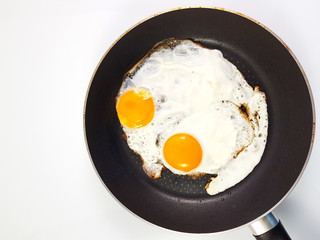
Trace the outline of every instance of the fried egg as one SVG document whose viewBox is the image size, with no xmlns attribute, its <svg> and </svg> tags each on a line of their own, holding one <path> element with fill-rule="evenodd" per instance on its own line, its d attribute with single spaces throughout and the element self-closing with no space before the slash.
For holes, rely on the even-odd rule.
<svg viewBox="0 0 320 240">
<path fill-rule="evenodd" d="M 159 43 L 132 69 L 125 76 L 116 100 L 116 110 L 129 147 L 140 156 L 143 162 L 143 168 L 148 176 L 155 178 L 161 177 L 162 169 L 167 168 L 175 174 L 195 177 L 207 174 L 215 174 L 205 187 L 208 194 L 213 195 L 235 185 L 247 176 L 260 161 L 266 144 L 268 123 L 266 96 L 258 87 L 252 88 L 234 65 L 224 58 L 219 50 L 206 48 L 190 40 L 182 40 L 170 39 Z"/>
</svg>

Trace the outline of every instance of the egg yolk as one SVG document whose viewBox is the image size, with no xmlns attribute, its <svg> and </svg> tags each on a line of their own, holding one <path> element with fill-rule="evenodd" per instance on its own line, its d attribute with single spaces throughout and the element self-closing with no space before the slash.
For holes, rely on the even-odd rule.
<svg viewBox="0 0 320 240">
<path fill-rule="evenodd" d="M 117 113 L 120 121 L 122 124 L 130 128 L 138 128 L 143 127 L 150 123 L 154 116 L 155 109 L 153 99 L 150 93 L 144 90 L 140 89 L 132 89 L 134 90 L 129 90 L 125 92 L 120 96 L 116 106 Z"/>
<path fill-rule="evenodd" d="M 164 145 L 163 151 L 164 157 L 167 163 L 174 168 L 181 171 L 188 172 L 194 169 L 199 166 L 202 159 L 202 150 L 200 145 L 198 141 L 192 136 L 188 134 L 180 133 L 174 135 L 167 139 Z"/>
</svg>

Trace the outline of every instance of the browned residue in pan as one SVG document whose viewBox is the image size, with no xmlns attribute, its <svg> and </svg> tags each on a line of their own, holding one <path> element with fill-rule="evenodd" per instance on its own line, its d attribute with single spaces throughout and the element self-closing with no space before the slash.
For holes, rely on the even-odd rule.
<svg viewBox="0 0 320 240">
<path fill-rule="evenodd" d="M 210 179 L 210 181 L 205 185 L 205 189 L 208 189 L 209 188 L 209 184 L 215 179 L 218 177 L 218 174 L 214 174 Z"/>
<path fill-rule="evenodd" d="M 127 136 L 124 132 L 122 135 L 122 136 L 125 141 L 127 141 Z"/>
<path fill-rule="evenodd" d="M 237 158 L 239 154 L 247 148 L 251 143 L 251 141 L 248 145 L 244 146 L 242 146 L 242 148 L 238 151 L 237 152 L 233 157 L 233 158 Z"/>
<path fill-rule="evenodd" d="M 161 172 L 159 176 L 156 176 L 152 174 L 148 173 L 145 171 L 147 173 L 148 177 L 153 178 L 151 179 L 156 179 L 161 177 Z"/>
<path fill-rule="evenodd" d="M 197 173 L 193 174 L 187 174 L 187 176 L 193 179 L 195 179 L 206 176 L 208 174 L 206 173 Z"/>
<path fill-rule="evenodd" d="M 239 108 L 239 110 L 243 117 L 244 117 L 249 120 L 249 113 L 248 115 L 249 110 L 247 104 L 241 104 Z"/>
<path fill-rule="evenodd" d="M 252 116 L 250 116 L 250 112 L 249 108 L 246 103 L 245 105 L 244 103 L 239 106 L 238 107 L 240 113 L 250 124 L 254 132 L 254 126 L 252 122 Z M 236 153 L 233 157 L 234 159 L 238 157 L 238 155 L 246 149 L 252 142 L 255 136 L 253 133 L 253 136 L 249 144 L 245 146 L 242 146 L 242 148 L 236 152 Z M 255 112 L 254 117 L 257 121 L 257 122 L 259 126 L 259 119 L 258 121 L 259 116 L 258 112 Z M 257 87 L 254 89 L 259 91 L 259 88 Z"/>
<path fill-rule="evenodd" d="M 258 125 L 259 125 L 259 121 L 260 117 L 259 113 L 257 111 L 254 113 L 254 117 Z"/>
</svg>

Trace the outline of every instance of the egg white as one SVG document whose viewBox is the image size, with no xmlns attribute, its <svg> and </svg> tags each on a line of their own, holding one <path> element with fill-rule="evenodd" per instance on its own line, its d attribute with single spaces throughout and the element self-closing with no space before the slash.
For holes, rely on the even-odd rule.
<svg viewBox="0 0 320 240">
<path fill-rule="evenodd" d="M 248 146 L 252 142 L 254 135 L 254 130 L 251 123 L 240 114 L 238 106 L 237 106 L 230 102 L 224 102 L 226 101 L 213 104 L 207 111 L 199 111 L 187 117 L 181 121 L 170 135 L 181 133 L 187 133 L 195 137 L 200 144 L 201 145 L 203 154 L 201 164 L 195 169 L 188 172 L 183 172 L 171 167 L 165 160 L 166 159 L 162 156 L 164 165 L 174 173 L 184 175 L 197 175 L 202 173 L 215 174 L 219 171 L 222 166 L 226 166 L 231 160 L 237 156 L 244 146 Z"/>
<path fill-rule="evenodd" d="M 177 174 L 187 174 L 192 175 L 206 173 L 219 175 L 206 186 L 207 194 L 214 195 L 236 184 L 248 175 L 259 162 L 264 150 L 267 137 L 268 119 L 266 99 L 265 94 L 257 88 L 253 89 L 246 81 L 236 67 L 224 58 L 220 51 L 206 48 L 189 40 L 172 40 L 159 44 L 127 74 L 119 92 L 119 96 L 128 89 L 141 88 L 146 90 L 153 96 L 155 107 L 154 119 L 147 126 L 136 129 L 132 129 L 122 126 L 127 138 L 128 146 L 142 157 L 144 170 L 150 177 L 157 178 L 161 176 L 161 171 L 165 167 Z M 199 167 L 187 173 L 176 170 L 166 163 L 162 151 L 165 140 L 172 135 L 179 132 L 192 134 L 199 142 L 203 151 L 203 158 Z M 240 106 L 246 106 L 246 114 L 241 112 Z"/>
</svg>

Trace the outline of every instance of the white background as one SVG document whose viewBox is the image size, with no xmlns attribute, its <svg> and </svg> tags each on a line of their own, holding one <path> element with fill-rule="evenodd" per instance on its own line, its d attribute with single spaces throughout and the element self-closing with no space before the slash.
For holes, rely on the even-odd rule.
<svg viewBox="0 0 320 240">
<path fill-rule="evenodd" d="M 319 2 L 315 0 L 291 1 L 218 0 L 214 1 L 137 1 L 61 0 L 51 1 L 29 0 L 25 1 L 11 0 L 6 1 L 0 0 L 0 195 L 0 240 L 8 240 L 95 239 L 166 240 L 198 240 L 251 239 L 251 233 L 246 226 L 225 233 L 198 235 L 178 233 L 160 228 L 141 220 L 124 209 L 106 190 L 96 174 L 87 152 L 83 132 L 83 109 L 87 88 L 92 75 L 101 58 L 115 40 L 127 30 L 138 22 L 156 13 L 181 6 L 193 6 L 197 5 L 222 7 L 245 14 L 259 21 L 277 34 L 289 46 L 300 62 L 306 73 L 313 91 L 317 116 L 320 111 L 318 103 L 320 99 L 319 57 L 320 55 Z M 309 163 L 301 180 L 289 197 L 274 211 L 283 222 L 293 239 L 320 239 L 320 189 L 319 185 L 320 153 L 318 132 L 316 132 L 314 147 Z"/>
</svg>

